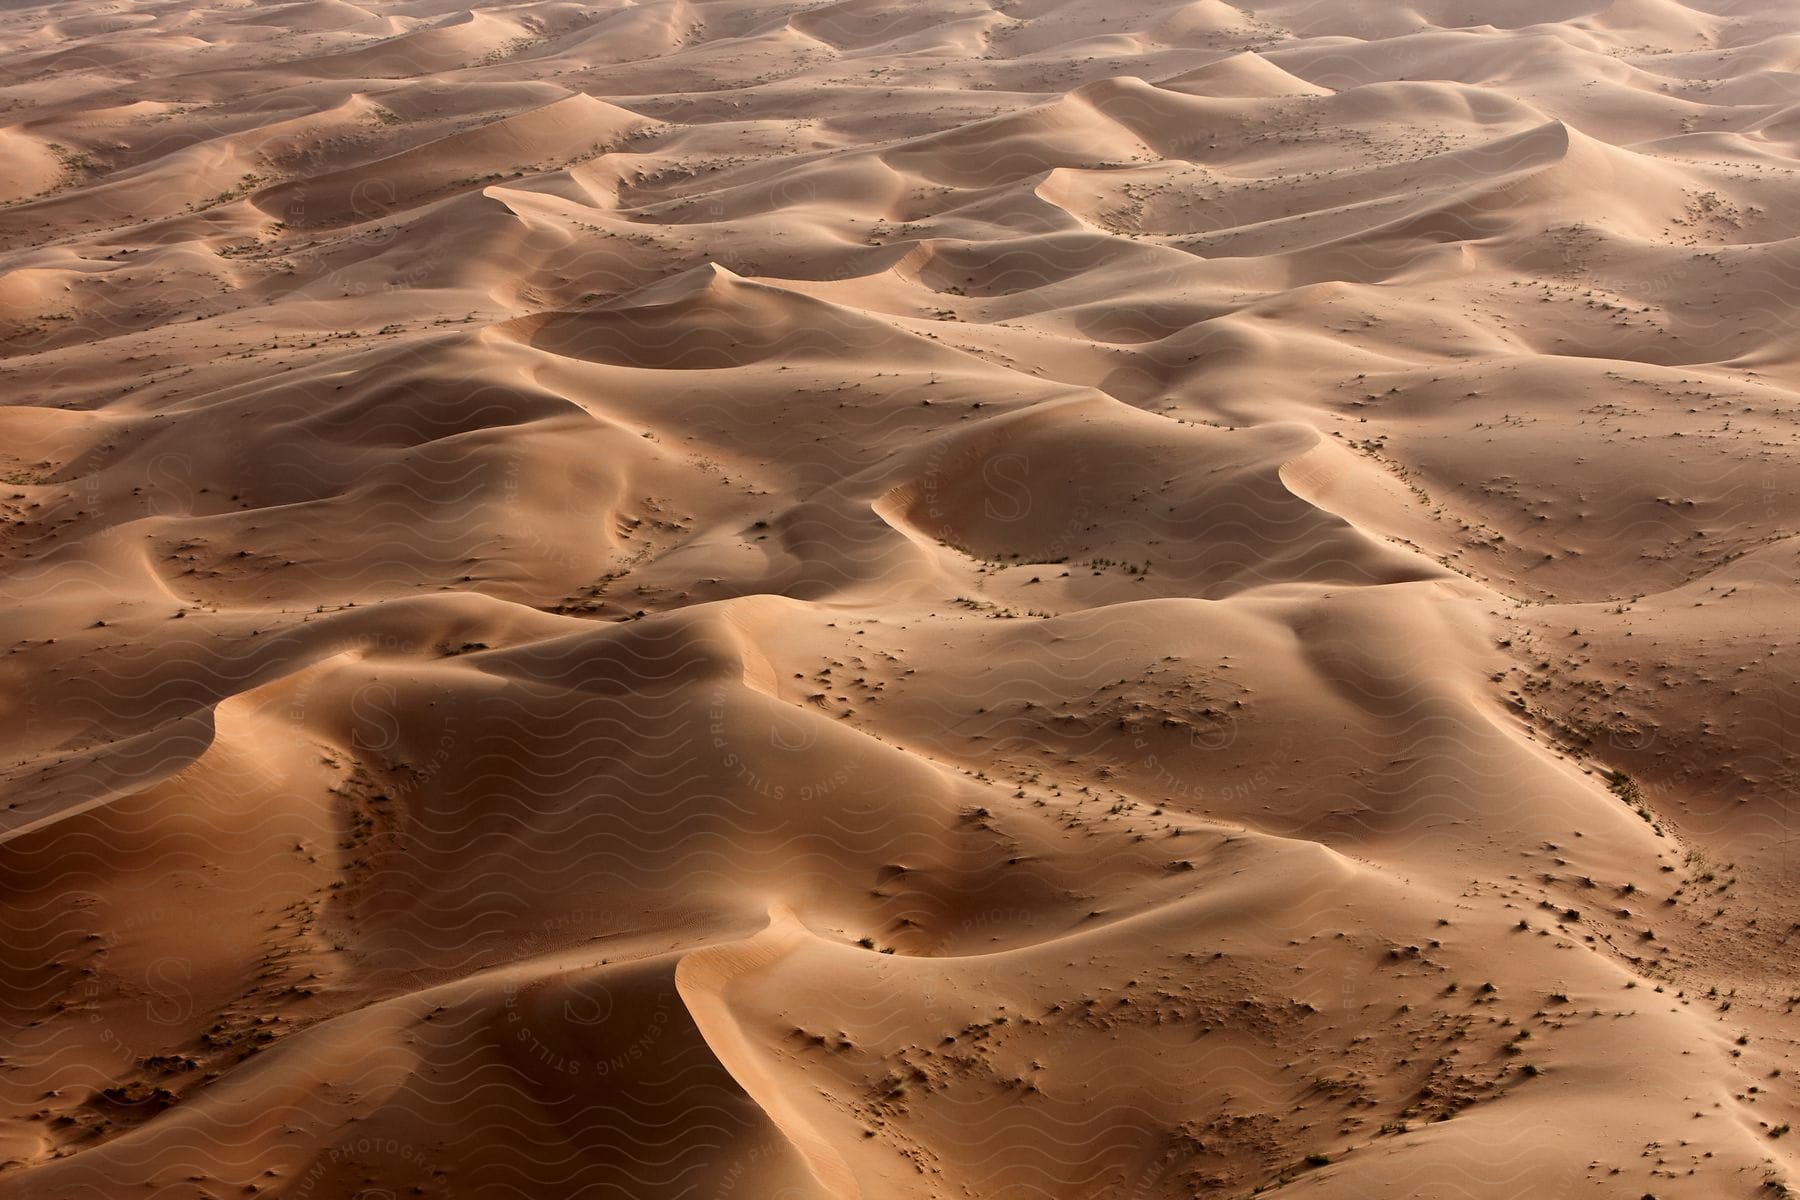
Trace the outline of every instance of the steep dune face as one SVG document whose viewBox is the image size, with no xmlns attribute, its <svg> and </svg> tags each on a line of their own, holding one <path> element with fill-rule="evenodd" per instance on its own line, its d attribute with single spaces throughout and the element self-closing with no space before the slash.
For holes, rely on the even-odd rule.
<svg viewBox="0 0 1800 1200">
<path fill-rule="evenodd" d="M 76 1 L 0 12 L 0 599 L 0 1197 L 1074 1197 L 1787 1196 L 1795 1175 L 1795 808 L 1800 608 L 1795 110 L 1800 18 L 1780 6 L 1543 0 L 1522 4 L 961 0 L 812 3 L 118 5 Z"/>
</svg>

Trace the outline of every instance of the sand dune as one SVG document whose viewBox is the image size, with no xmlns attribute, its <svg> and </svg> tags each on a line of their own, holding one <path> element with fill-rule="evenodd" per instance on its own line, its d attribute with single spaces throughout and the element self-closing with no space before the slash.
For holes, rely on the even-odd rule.
<svg viewBox="0 0 1800 1200">
<path fill-rule="evenodd" d="M 1026 0 L 183 4 L 66 2 L 0 11 L 0 588 L 7 627 L 0 659 L 0 1197 L 1121 1197 L 1788 1196 L 1796 1177 L 1794 808 L 1800 644 L 1796 151 L 1800 18 L 1788 9 L 1665 0 L 1377 3 Z"/>
</svg>

